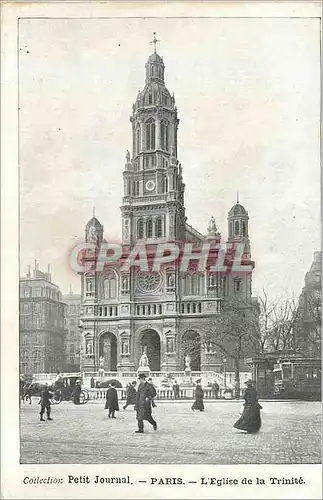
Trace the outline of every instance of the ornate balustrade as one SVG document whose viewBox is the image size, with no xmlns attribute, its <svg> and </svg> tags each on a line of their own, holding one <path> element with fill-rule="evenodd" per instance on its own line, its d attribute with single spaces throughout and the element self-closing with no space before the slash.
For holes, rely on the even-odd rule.
<svg viewBox="0 0 323 500">
<path fill-rule="evenodd" d="M 174 400 L 174 391 L 170 388 L 156 388 L 157 395 L 155 398 L 156 402 L 165 400 Z M 95 388 L 93 389 L 89 389 L 90 401 L 101 401 L 106 399 L 106 393 L 107 389 L 99 389 Z M 195 396 L 195 391 L 193 387 L 187 388 L 180 388 L 179 395 L 179 400 L 193 400 Z M 215 399 L 214 393 L 212 389 L 208 387 L 203 388 L 204 392 L 204 399 L 207 400 Z M 123 389 L 117 389 L 119 401 L 125 401 L 126 397 L 126 389 L 122 388 Z M 218 398 L 227 398 L 227 396 L 224 396 L 225 390 L 224 388 L 219 391 Z"/>
</svg>

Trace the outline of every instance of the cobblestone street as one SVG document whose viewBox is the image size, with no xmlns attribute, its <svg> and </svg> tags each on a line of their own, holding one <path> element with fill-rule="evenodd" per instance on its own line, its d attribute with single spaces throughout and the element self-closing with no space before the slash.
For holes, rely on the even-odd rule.
<svg viewBox="0 0 323 500">
<path fill-rule="evenodd" d="M 39 422 L 38 398 L 34 398 L 32 405 L 21 404 L 21 463 L 76 463 L 80 464 L 101 463 L 153 463 L 196 464 L 291 463 L 321 463 L 321 402 L 262 402 L 262 427 L 258 434 L 246 434 L 233 428 L 233 424 L 238 417 L 242 407 L 242 401 L 223 401 L 207 402 L 205 412 L 192 412 L 191 407 L 192 402 L 158 402 L 154 414 L 158 424 L 158 431 L 154 432 L 149 423 L 145 422 L 145 435 L 135 434 L 137 427 L 133 406 L 124 411 L 121 403 L 116 419 L 109 419 L 103 403 L 89 403 L 78 407 L 68 401 L 52 407 L 53 421 Z"/>
</svg>

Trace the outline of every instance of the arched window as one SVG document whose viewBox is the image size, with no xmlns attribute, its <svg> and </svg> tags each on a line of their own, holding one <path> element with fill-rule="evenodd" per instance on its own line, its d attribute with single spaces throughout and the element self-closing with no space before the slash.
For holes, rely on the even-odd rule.
<svg viewBox="0 0 323 500">
<path fill-rule="evenodd" d="M 153 119 L 149 119 L 146 123 L 146 149 L 149 150 L 155 149 L 155 122 Z"/>
<path fill-rule="evenodd" d="M 185 294 L 188 295 L 198 295 L 199 293 L 199 277 L 196 273 L 191 275 L 187 275 L 185 279 Z"/>
<path fill-rule="evenodd" d="M 246 224 L 243 220 L 242 225 L 242 233 L 244 237 L 246 234 Z"/>
<path fill-rule="evenodd" d="M 236 221 L 235 224 L 235 235 L 239 235 L 239 221 Z"/>
<path fill-rule="evenodd" d="M 117 294 L 117 286 L 115 274 L 111 273 L 104 279 L 104 298 L 107 299 L 115 299 Z"/>
<path fill-rule="evenodd" d="M 153 223 L 152 219 L 148 219 L 146 225 L 146 232 L 147 238 L 152 238 L 153 236 Z"/>
<path fill-rule="evenodd" d="M 136 130 L 136 151 L 138 155 L 141 149 L 141 133 L 140 126 L 138 126 Z"/>
<path fill-rule="evenodd" d="M 137 235 L 138 239 L 143 239 L 144 235 L 144 226 L 142 218 L 141 220 L 140 218 L 137 224 Z"/>
<path fill-rule="evenodd" d="M 151 89 L 148 93 L 148 104 L 152 104 L 152 94 Z"/>
<path fill-rule="evenodd" d="M 229 236 L 232 237 L 233 235 L 233 224 L 234 223 L 230 222 L 229 231 Z"/>
<path fill-rule="evenodd" d="M 169 150 L 169 125 L 168 121 L 164 120 L 161 123 L 160 131 L 161 135 L 161 148 L 167 151 Z"/>
<path fill-rule="evenodd" d="M 135 196 L 139 196 L 139 181 L 135 181 L 134 184 L 134 194 Z"/>
<path fill-rule="evenodd" d="M 163 221 L 161 217 L 158 217 L 156 221 L 156 237 L 158 238 L 163 236 Z"/>
</svg>

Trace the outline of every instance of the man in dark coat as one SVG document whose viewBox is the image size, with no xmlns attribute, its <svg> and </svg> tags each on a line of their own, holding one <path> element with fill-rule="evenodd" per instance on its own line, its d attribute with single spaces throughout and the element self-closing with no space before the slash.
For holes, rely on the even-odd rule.
<svg viewBox="0 0 323 500">
<path fill-rule="evenodd" d="M 51 412 L 51 403 L 50 401 L 52 397 L 52 393 L 49 391 L 48 384 L 45 384 L 45 387 L 41 393 L 39 404 L 41 404 L 40 415 L 40 421 L 44 421 L 43 415 L 44 415 L 46 409 L 47 416 L 47 420 L 53 420 L 50 416 Z"/>
<path fill-rule="evenodd" d="M 154 399 L 157 393 L 156 392 L 155 387 L 153 383 L 151 376 L 150 379 L 149 377 L 147 381 L 152 387 L 152 393 L 156 394 L 155 395 L 151 402 L 152 408 L 155 408 L 156 406 L 155 399 Z"/>
<path fill-rule="evenodd" d="M 152 418 L 152 404 L 153 400 L 156 395 L 156 391 L 151 383 L 146 382 L 146 375 L 142 372 L 139 376 L 139 384 L 137 392 L 136 400 L 136 404 L 135 408 L 137 412 L 138 429 L 136 433 L 144 433 L 144 426 L 143 421 L 146 420 L 152 425 L 155 431 L 157 430 L 157 425 L 156 421 Z"/>
<path fill-rule="evenodd" d="M 180 389 L 179 385 L 175 379 L 175 381 L 173 387 L 174 400 L 175 399 L 179 399 L 180 397 Z"/>
<path fill-rule="evenodd" d="M 79 405 L 80 403 L 81 385 L 79 380 L 77 380 L 75 385 L 73 397 L 73 403 Z"/>
<path fill-rule="evenodd" d="M 118 396 L 117 391 L 115 388 L 115 382 L 111 382 L 110 386 L 107 391 L 106 394 L 106 400 L 105 409 L 108 409 L 109 411 L 108 417 L 111 418 L 116 418 L 115 415 L 115 411 L 119 411 Z"/>
<path fill-rule="evenodd" d="M 90 380 L 90 388 L 94 388 L 95 386 L 95 381 L 93 375 Z"/>
<path fill-rule="evenodd" d="M 126 410 L 127 406 L 132 405 L 136 405 L 136 393 L 137 395 L 136 387 L 137 383 L 136 381 L 132 381 L 134 382 L 128 384 L 126 391 L 126 402 L 124 406 L 123 407 L 124 410 Z"/>
<path fill-rule="evenodd" d="M 192 406 L 192 410 L 194 411 L 195 410 L 204 411 L 204 404 L 203 402 L 204 392 L 201 386 L 201 379 L 198 379 L 196 382 L 195 395 L 195 400 Z"/>
<path fill-rule="evenodd" d="M 219 392 L 220 388 L 218 383 L 215 381 L 212 385 L 212 396 L 216 398 L 217 400 Z"/>
</svg>

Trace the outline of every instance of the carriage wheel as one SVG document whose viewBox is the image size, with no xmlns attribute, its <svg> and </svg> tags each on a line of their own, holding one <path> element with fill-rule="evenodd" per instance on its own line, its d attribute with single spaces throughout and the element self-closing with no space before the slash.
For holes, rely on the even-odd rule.
<svg viewBox="0 0 323 500">
<path fill-rule="evenodd" d="M 89 394 L 88 391 L 84 390 L 81 390 L 80 397 L 80 404 L 84 404 L 88 402 L 89 398 Z"/>
</svg>

